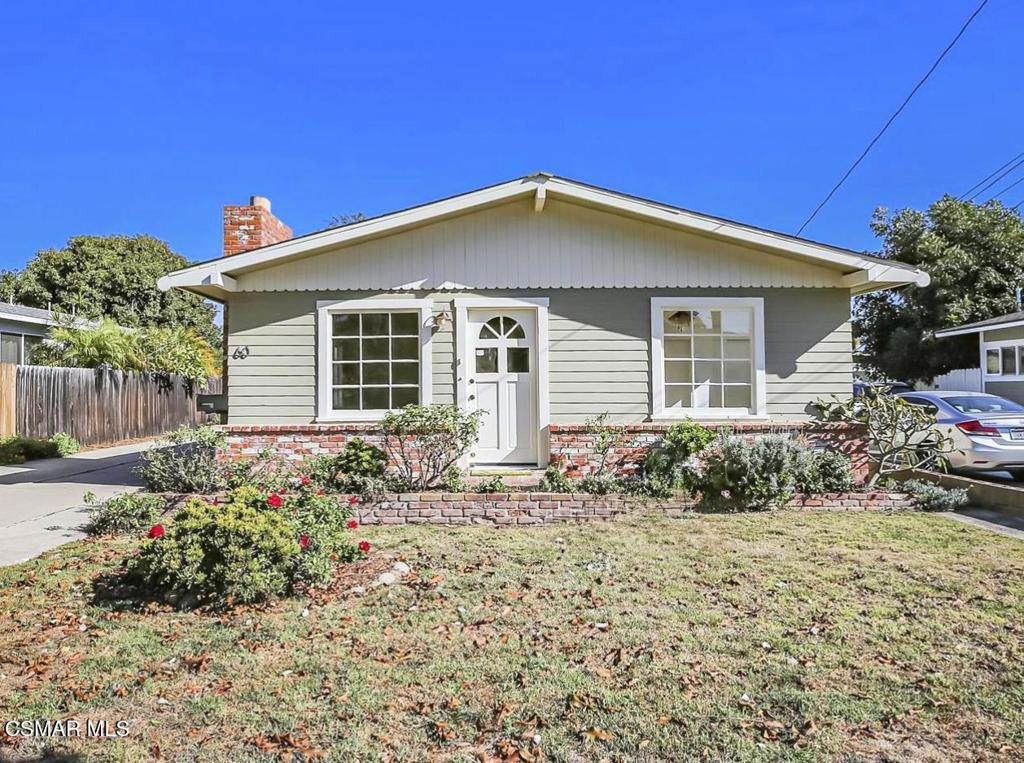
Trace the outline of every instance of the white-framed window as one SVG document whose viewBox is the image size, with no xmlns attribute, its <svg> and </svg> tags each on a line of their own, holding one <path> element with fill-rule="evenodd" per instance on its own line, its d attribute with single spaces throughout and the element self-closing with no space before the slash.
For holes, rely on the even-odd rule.
<svg viewBox="0 0 1024 763">
<path fill-rule="evenodd" d="M 0 362 L 6 363 L 23 364 L 30 363 L 32 352 L 43 340 L 41 336 L 4 331 L 0 333 Z"/>
<path fill-rule="evenodd" d="M 411 298 L 367 298 L 365 299 L 318 302 L 318 421 L 362 421 L 380 419 L 385 413 L 416 403 L 431 403 L 431 344 L 432 330 L 429 324 L 432 306 L 430 300 Z"/>
<path fill-rule="evenodd" d="M 983 370 L 985 378 L 1005 381 L 1017 381 L 1024 380 L 1024 340 L 1017 339 L 982 343 L 982 350 Z"/>
<path fill-rule="evenodd" d="M 680 297 L 676 298 L 651 298 L 653 411 L 654 418 L 737 418 L 766 416 L 765 385 L 763 298 L 704 298 Z"/>
</svg>

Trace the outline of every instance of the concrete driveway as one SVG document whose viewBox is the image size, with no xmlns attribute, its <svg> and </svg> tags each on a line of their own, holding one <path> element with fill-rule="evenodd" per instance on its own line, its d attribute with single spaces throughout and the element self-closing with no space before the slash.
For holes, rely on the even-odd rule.
<svg viewBox="0 0 1024 763">
<path fill-rule="evenodd" d="M 29 559 L 47 550 L 84 536 L 83 526 L 89 518 L 83 495 L 91 491 L 101 498 L 139 489 L 144 483 L 131 472 L 140 451 L 148 449 L 152 442 L 87 451 L 67 458 L 38 460 L 15 466 L 0 466 L 0 567 Z"/>
</svg>

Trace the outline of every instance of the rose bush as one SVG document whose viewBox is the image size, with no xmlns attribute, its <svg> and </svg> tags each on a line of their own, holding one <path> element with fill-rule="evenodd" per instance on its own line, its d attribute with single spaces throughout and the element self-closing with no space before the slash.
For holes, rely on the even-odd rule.
<svg viewBox="0 0 1024 763">
<path fill-rule="evenodd" d="M 222 604 L 257 602 L 329 583 L 338 563 L 353 561 L 369 551 L 354 543 L 349 531 L 350 504 L 341 505 L 317 487 L 299 482 L 296 490 L 268 495 L 255 487 L 239 487 L 221 500 L 192 499 L 167 525 L 155 525 L 150 531 L 137 556 L 128 563 L 129 576 L 147 588 L 180 598 L 188 594 L 201 601 Z"/>
</svg>

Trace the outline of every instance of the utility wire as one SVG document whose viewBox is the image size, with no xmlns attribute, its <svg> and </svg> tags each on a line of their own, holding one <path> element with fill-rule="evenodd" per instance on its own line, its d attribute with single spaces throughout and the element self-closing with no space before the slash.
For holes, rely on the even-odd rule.
<svg viewBox="0 0 1024 763">
<path fill-rule="evenodd" d="M 1016 170 L 1024 164 L 1024 159 L 1021 159 L 1015 163 L 981 188 L 969 197 L 968 201 L 972 201 L 997 183 L 1008 175 Z"/>
<path fill-rule="evenodd" d="M 957 197 L 961 200 L 963 200 L 977 189 L 1011 164 L 1016 161 L 1024 157 L 1024 151 L 1011 159 L 1001 166 L 996 170 L 977 183 L 964 193 Z"/>
<path fill-rule="evenodd" d="M 1021 177 L 1002 190 L 989 198 L 988 201 L 994 200 L 1019 184 L 1024 181 L 1024 176 Z"/>
<path fill-rule="evenodd" d="M 983 0 L 963 25 L 955 36 L 938 57 L 927 72 L 915 86 L 897 109 L 870 142 L 861 154 L 831 190 L 799 228 L 796 234 L 798 237 L 829 201 L 859 165 L 919 90 L 966 31 L 970 25 L 987 4 L 989 0 Z"/>
</svg>

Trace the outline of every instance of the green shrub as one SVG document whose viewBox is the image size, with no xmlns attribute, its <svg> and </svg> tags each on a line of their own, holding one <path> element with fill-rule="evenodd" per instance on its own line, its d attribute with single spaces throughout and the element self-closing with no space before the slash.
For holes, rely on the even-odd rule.
<svg viewBox="0 0 1024 763">
<path fill-rule="evenodd" d="M 443 489 L 450 492 L 467 492 L 469 487 L 465 479 L 463 470 L 455 464 L 448 467 L 442 476 L 439 486 Z"/>
<path fill-rule="evenodd" d="M 250 486 L 234 490 L 221 502 L 192 499 L 159 536 L 145 541 L 137 557 L 129 565 L 129 575 L 154 590 L 192 595 L 200 600 L 221 604 L 256 602 L 295 592 L 300 587 L 323 585 L 331 579 L 336 562 L 353 560 L 360 553 L 346 536 L 347 507 L 307 486 L 294 493 L 269 495 Z"/>
<path fill-rule="evenodd" d="M 790 439 L 779 436 L 766 436 L 749 443 L 742 438 L 723 434 L 714 445 L 704 453 L 702 468 L 694 480 L 694 486 L 702 495 L 702 502 L 708 507 L 721 510 L 764 510 L 785 504 L 796 492 L 796 469 L 802 446 Z"/>
<path fill-rule="evenodd" d="M 478 482 L 470 488 L 473 492 L 482 494 L 493 493 L 504 493 L 509 491 L 500 475 L 493 475 L 492 477 Z"/>
<path fill-rule="evenodd" d="M 851 468 L 850 460 L 844 455 L 835 451 L 805 449 L 799 454 L 796 465 L 796 488 L 798 492 L 806 494 L 835 493 L 852 490 L 854 486 L 854 478 Z"/>
<path fill-rule="evenodd" d="M 197 493 L 209 494 L 217 492 L 227 487 L 228 479 L 225 468 L 217 462 L 216 454 L 218 449 L 226 445 L 226 437 L 222 432 L 206 425 L 194 428 L 186 426 L 169 433 L 162 442 L 141 454 L 136 472 L 146 483 L 148 490 L 155 492 Z"/>
<path fill-rule="evenodd" d="M 399 411 L 389 413 L 380 421 L 385 437 L 385 449 L 398 474 L 400 480 L 414 490 L 434 488 L 443 483 L 451 467 L 475 445 L 483 411 L 464 411 L 453 405 L 434 404 L 425 406 L 409 405 Z"/>
<path fill-rule="evenodd" d="M 569 493 L 580 492 L 580 488 L 577 482 L 569 477 L 555 464 L 551 464 L 547 468 L 538 488 L 543 492 L 562 493 Z"/>
<path fill-rule="evenodd" d="M 219 472 L 219 480 L 225 489 L 232 490 L 246 486 L 253 487 L 265 493 L 285 491 L 293 484 L 295 467 L 268 447 L 262 450 L 253 458 L 229 462 L 216 462 L 213 468 Z"/>
<path fill-rule="evenodd" d="M 948 489 L 934 483 L 922 480 L 909 480 L 902 483 L 889 484 L 890 487 L 910 493 L 913 497 L 917 508 L 923 511 L 952 512 L 962 508 L 969 504 L 968 490 L 964 488 L 952 488 Z"/>
<path fill-rule="evenodd" d="M 81 451 L 81 444 L 73 437 L 63 432 L 58 432 L 49 438 L 49 441 L 55 445 L 58 453 L 62 458 L 76 454 Z"/>
<path fill-rule="evenodd" d="M 348 476 L 371 477 L 380 477 L 384 475 L 387 463 L 387 454 L 381 449 L 358 438 L 353 438 L 347 442 L 345 447 L 336 459 L 338 470 L 343 474 Z"/>
<path fill-rule="evenodd" d="M 148 529 L 158 522 L 166 506 L 166 500 L 159 496 L 140 493 L 130 493 L 120 494 L 98 503 L 94 494 L 88 492 L 85 496 L 85 502 L 92 504 L 89 512 L 90 520 L 87 530 L 91 534 L 136 534 Z"/>
<path fill-rule="evenodd" d="M 57 457 L 59 453 L 57 445 L 50 441 L 17 436 L 12 436 L 5 439 L 0 439 L 0 464 L 20 464 L 27 461 Z"/>
<path fill-rule="evenodd" d="M 649 450 L 643 459 L 643 473 L 653 494 L 661 496 L 670 495 L 674 490 L 691 488 L 696 464 L 694 460 L 714 439 L 714 432 L 698 423 L 686 421 L 675 424 L 667 432 L 661 443 Z"/>
</svg>

